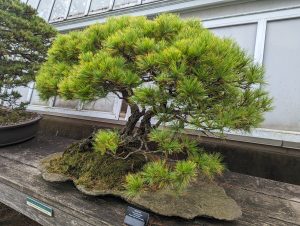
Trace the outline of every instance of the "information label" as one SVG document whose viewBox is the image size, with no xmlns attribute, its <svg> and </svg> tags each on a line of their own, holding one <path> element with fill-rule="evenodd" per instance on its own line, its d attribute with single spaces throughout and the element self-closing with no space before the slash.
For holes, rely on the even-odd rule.
<svg viewBox="0 0 300 226">
<path fill-rule="evenodd" d="M 53 216 L 53 209 L 49 206 L 38 200 L 31 197 L 27 197 L 26 202 L 27 205 L 34 208 L 35 209 L 36 209 L 41 212 L 49 216 Z"/>
<path fill-rule="evenodd" d="M 148 224 L 149 218 L 149 214 L 140 210 L 134 208 L 129 206 L 127 209 L 125 218 L 124 223 L 129 226 L 145 226 Z"/>
</svg>

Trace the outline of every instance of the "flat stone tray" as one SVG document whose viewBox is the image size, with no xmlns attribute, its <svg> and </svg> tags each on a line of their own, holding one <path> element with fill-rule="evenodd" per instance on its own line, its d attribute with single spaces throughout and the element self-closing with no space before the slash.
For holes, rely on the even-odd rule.
<svg viewBox="0 0 300 226">
<path fill-rule="evenodd" d="M 75 225 L 79 226 L 122 225 L 128 203 L 118 198 L 112 197 L 92 197 L 84 195 L 77 190 L 72 183 L 50 183 L 43 180 L 40 172 L 37 167 L 40 160 L 50 154 L 62 151 L 75 140 L 59 137 L 50 137 L 40 136 L 25 143 L 0 149 L 0 201 L 45 226 L 55 225 L 62 226 Z M 300 225 L 300 186 L 229 172 L 219 179 L 219 184 L 225 189 L 226 193 L 236 201 L 242 208 L 243 216 L 234 222 L 219 221 L 211 219 L 199 218 L 189 221 L 179 218 L 163 217 L 150 212 L 150 226 L 175 226 L 184 225 L 188 226 L 203 225 Z M 26 198 L 29 196 L 35 198 L 47 204 L 53 208 L 53 217 L 48 216 L 26 205 Z"/>
</svg>

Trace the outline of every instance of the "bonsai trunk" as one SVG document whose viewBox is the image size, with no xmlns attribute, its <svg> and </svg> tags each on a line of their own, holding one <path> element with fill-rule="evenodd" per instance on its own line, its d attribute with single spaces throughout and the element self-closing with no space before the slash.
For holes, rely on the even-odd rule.
<svg viewBox="0 0 300 226">
<path fill-rule="evenodd" d="M 151 130 L 151 119 L 154 115 L 153 111 L 149 110 L 147 111 L 144 109 L 140 110 L 140 108 L 135 104 L 129 104 L 129 105 L 131 109 L 131 115 L 128 119 L 128 120 L 120 134 L 121 134 L 122 146 L 118 147 L 123 150 L 122 151 L 127 149 L 128 147 L 133 148 L 131 147 L 139 148 L 143 147 L 143 146 L 147 148 L 147 136 Z M 92 149 L 93 145 L 93 139 L 94 135 L 92 134 L 91 136 L 82 141 L 79 147 L 82 152 L 88 151 Z M 137 124 L 139 121 L 141 117 L 143 117 L 140 124 L 140 127 L 134 132 Z"/>
<path fill-rule="evenodd" d="M 138 106 L 136 105 L 132 105 L 131 108 L 132 113 L 128 120 L 128 121 L 125 126 L 121 133 L 121 138 L 123 142 L 122 146 L 119 148 L 124 149 L 126 149 L 126 147 L 130 147 L 141 148 L 144 146 L 147 147 L 146 141 L 147 135 L 150 132 L 151 128 L 151 124 L 150 120 L 153 115 L 153 111 L 147 111 L 144 109 L 140 111 Z M 141 117 L 142 119 L 139 128 L 134 133 L 137 124 Z"/>
<path fill-rule="evenodd" d="M 134 104 L 135 105 L 130 105 L 131 111 L 131 116 L 129 117 L 127 122 L 124 128 L 121 133 L 121 137 L 125 139 L 125 138 L 133 135 L 133 132 L 135 128 L 137 123 L 141 117 L 145 114 L 145 110 L 140 111 L 138 105 Z"/>
</svg>

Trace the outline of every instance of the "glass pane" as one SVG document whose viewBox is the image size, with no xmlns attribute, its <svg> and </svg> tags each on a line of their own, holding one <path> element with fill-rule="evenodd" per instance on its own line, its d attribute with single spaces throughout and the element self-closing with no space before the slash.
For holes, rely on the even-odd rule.
<svg viewBox="0 0 300 226">
<path fill-rule="evenodd" d="M 115 102 L 116 97 L 111 95 L 105 98 L 99 99 L 99 100 L 84 104 L 83 109 L 85 110 L 89 110 L 105 112 L 113 112 L 113 110 Z"/>
<path fill-rule="evenodd" d="M 21 2 L 26 3 L 28 1 L 26 0 L 20 0 Z"/>
<path fill-rule="evenodd" d="M 90 8 L 90 12 L 103 11 L 105 11 L 109 9 L 110 4 L 110 0 L 92 0 Z"/>
<path fill-rule="evenodd" d="M 72 0 L 71 6 L 70 9 L 69 16 L 73 17 L 77 16 L 84 15 L 88 2 L 87 0 Z"/>
<path fill-rule="evenodd" d="M 75 100 L 76 101 L 70 100 L 65 100 L 61 98 L 57 97 L 56 98 L 54 106 L 56 107 L 65 108 L 76 109 L 77 105 L 78 105 L 79 101 Z"/>
<path fill-rule="evenodd" d="M 65 19 L 66 15 L 67 14 L 70 2 L 70 0 L 56 0 L 52 11 L 50 21 L 56 21 Z"/>
<path fill-rule="evenodd" d="M 32 95 L 30 103 L 32 105 L 39 105 L 48 106 L 49 104 L 49 102 L 47 101 L 42 101 L 39 97 L 37 92 L 34 88 Z"/>
<path fill-rule="evenodd" d="M 39 0 L 29 0 L 27 4 L 31 5 L 35 10 L 38 6 L 39 2 Z"/>
<path fill-rule="evenodd" d="M 48 14 L 50 14 L 53 2 L 53 0 L 41 0 L 41 1 L 38 8 L 38 12 L 39 16 L 46 20 L 47 22 L 48 20 L 50 15 Z"/>
<path fill-rule="evenodd" d="M 269 22 L 267 25 L 264 58 L 264 63 L 266 74 L 267 86 L 265 87 L 269 90 L 271 98 L 273 96 L 273 102 L 274 110 L 265 114 L 265 120 L 263 124 L 264 128 L 289 130 L 300 132 L 300 90 L 299 92 L 300 76 L 299 57 L 300 47 L 299 43 L 300 37 L 300 19 L 293 19 L 291 20 L 277 21 Z"/>
<path fill-rule="evenodd" d="M 130 6 L 135 5 L 140 1 L 136 0 L 115 0 L 114 7 L 114 9 L 126 7 Z"/>
<path fill-rule="evenodd" d="M 254 55 L 255 46 L 256 34 L 257 25 L 255 24 L 248 24 L 246 25 L 241 25 L 222 27 L 209 29 L 212 31 L 217 35 L 221 37 L 225 37 L 234 39 L 240 46 L 244 49 L 252 56 Z"/>
</svg>

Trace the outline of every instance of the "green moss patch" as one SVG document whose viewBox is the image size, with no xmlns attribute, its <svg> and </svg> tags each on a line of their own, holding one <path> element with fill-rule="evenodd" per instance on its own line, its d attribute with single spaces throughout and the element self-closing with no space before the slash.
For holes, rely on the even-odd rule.
<svg viewBox="0 0 300 226">
<path fill-rule="evenodd" d="M 102 155 L 92 150 L 83 152 L 80 151 L 79 146 L 80 143 L 75 143 L 68 148 L 62 156 L 51 160 L 48 167 L 48 172 L 53 173 L 63 174 L 72 178 L 77 185 L 82 185 L 89 189 L 102 190 L 106 189 L 113 190 L 124 190 L 125 176 L 129 173 L 134 173 L 140 171 L 146 162 L 144 156 L 140 155 L 141 154 L 131 155 L 127 160 L 120 159 L 116 159 L 109 155 Z"/>
</svg>

